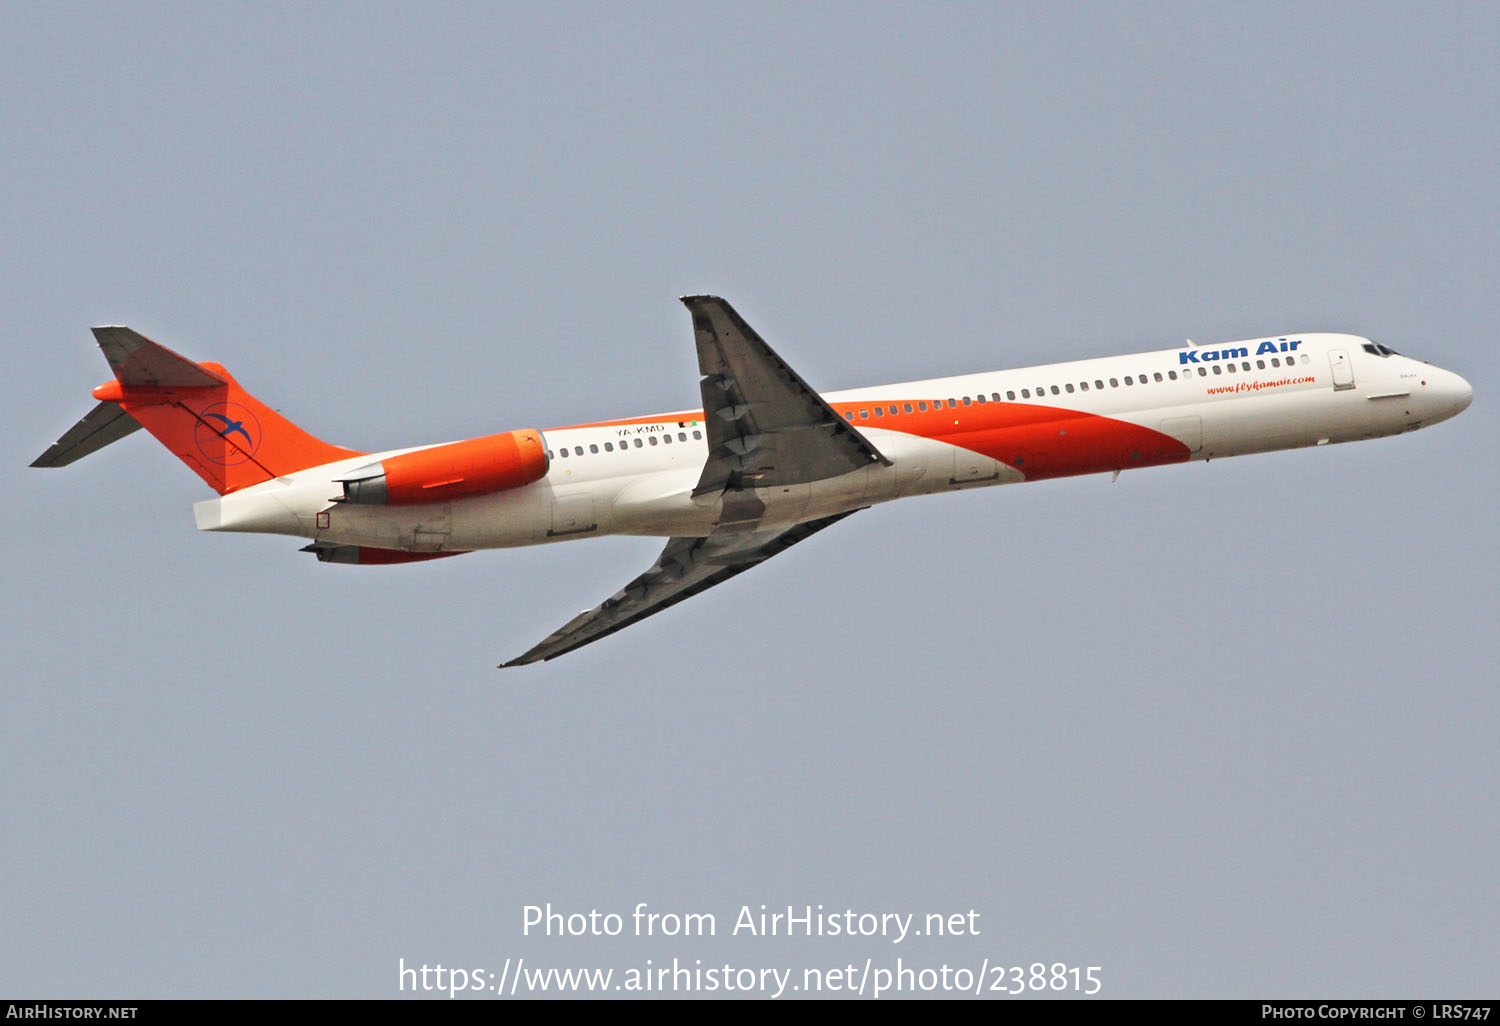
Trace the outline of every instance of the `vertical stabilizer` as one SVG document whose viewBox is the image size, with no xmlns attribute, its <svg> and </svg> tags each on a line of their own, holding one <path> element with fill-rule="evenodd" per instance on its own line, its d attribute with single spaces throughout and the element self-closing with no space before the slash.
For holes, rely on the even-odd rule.
<svg viewBox="0 0 1500 1026">
<path fill-rule="evenodd" d="M 195 363 L 123 326 L 93 328 L 95 337 L 117 378 L 93 390 L 101 404 L 37 460 L 34 466 L 64 466 L 142 426 L 222 495 L 300 470 L 364 453 L 329 444 L 301 429 L 245 391 L 222 366 L 212 363 Z"/>
</svg>

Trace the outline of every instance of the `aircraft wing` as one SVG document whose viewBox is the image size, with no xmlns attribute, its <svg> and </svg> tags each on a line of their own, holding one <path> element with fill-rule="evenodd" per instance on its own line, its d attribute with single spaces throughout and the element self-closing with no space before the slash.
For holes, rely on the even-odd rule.
<svg viewBox="0 0 1500 1026">
<path fill-rule="evenodd" d="M 58 467 L 65 466 L 138 430 L 142 426 L 116 402 L 106 401 L 100 403 L 33 462 L 31 467 Z"/>
<path fill-rule="evenodd" d="M 806 483 L 842 475 L 874 463 L 890 463 L 815 392 L 721 297 L 689 296 L 682 299 L 692 316 L 700 369 L 708 458 L 694 495 L 725 493 L 727 520 L 754 520 L 760 512 L 752 496 L 746 496 L 752 509 L 735 512 L 730 493 L 754 488 Z"/>
<path fill-rule="evenodd" d="M 548 660 L 616 632 L 753 567 L 850 514 L 846 512 L 786 528 L 763 531 L 720 531 L 705 537 L 673 537 L 652 567 L 594 609 L 581 613 L 528 652 L 500 666 L 504 668 Z"/>
<path fill-rule="evenodd" d="M 693 496 L 722 495 L 720 521 L 708 537 L 673 537 L 653 566 L 599 606 L 580 614 L 522 656 L 503 664 L 502 668 L 553 658 L 626 627 L 750 568 L 848 515 L 849 511 L 787 527 L 760 529 L 764 507 L 754 489 L 819 481 L 889 461 L 820 397 L 721 297 L 690 295 L 681 299 L 691 313 L 699 363 L 708 455 Z"/>
</svg>

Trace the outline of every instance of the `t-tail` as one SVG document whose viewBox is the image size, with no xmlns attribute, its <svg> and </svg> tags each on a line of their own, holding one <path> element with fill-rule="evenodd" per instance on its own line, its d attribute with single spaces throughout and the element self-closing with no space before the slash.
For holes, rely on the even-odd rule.
<svg viewBox="0 0 1500 1026">
<path fill-rule="evenodd" d="M 193 362 L 126 327 L 112 326 L 91 329 L 116 377 L 92 391 L 99 404 L 31 465 L 37 467 L 63 467 L 143 427 L 222 495 L 301 470 L 363 453 L 326 443 L 303 430 L 246 392 L 220 364 Z"/>
</svg>

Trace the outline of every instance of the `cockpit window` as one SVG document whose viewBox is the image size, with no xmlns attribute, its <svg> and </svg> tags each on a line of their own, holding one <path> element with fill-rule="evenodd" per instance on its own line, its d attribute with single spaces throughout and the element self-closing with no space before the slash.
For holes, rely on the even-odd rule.
<svg viewBox="0 0 1500 1026">
<path fill-rule="evenodd" d="M 1382 358 L 1394 355 L 1399 355 L 1396 351 L 1385 345 L 1371 342 L 1363 344 L 1362 347 L 1365 351 Z"/>
</svg>

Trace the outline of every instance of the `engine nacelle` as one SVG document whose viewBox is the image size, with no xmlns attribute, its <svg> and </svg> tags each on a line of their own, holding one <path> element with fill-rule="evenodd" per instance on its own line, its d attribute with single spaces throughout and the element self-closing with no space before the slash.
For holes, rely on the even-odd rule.
<svg viewBox="0 0 1500 1026">
<path fill-rule="evenodd" d="M 457 442 L 396 456 L 359 469 L 338 480 L 344 485 L 343 501 L 373 505 L 407 505 L 455 500 L 523 486 L 542 478 L 550 464 L 539 431 L 526 429 Z"/>
</svg>

